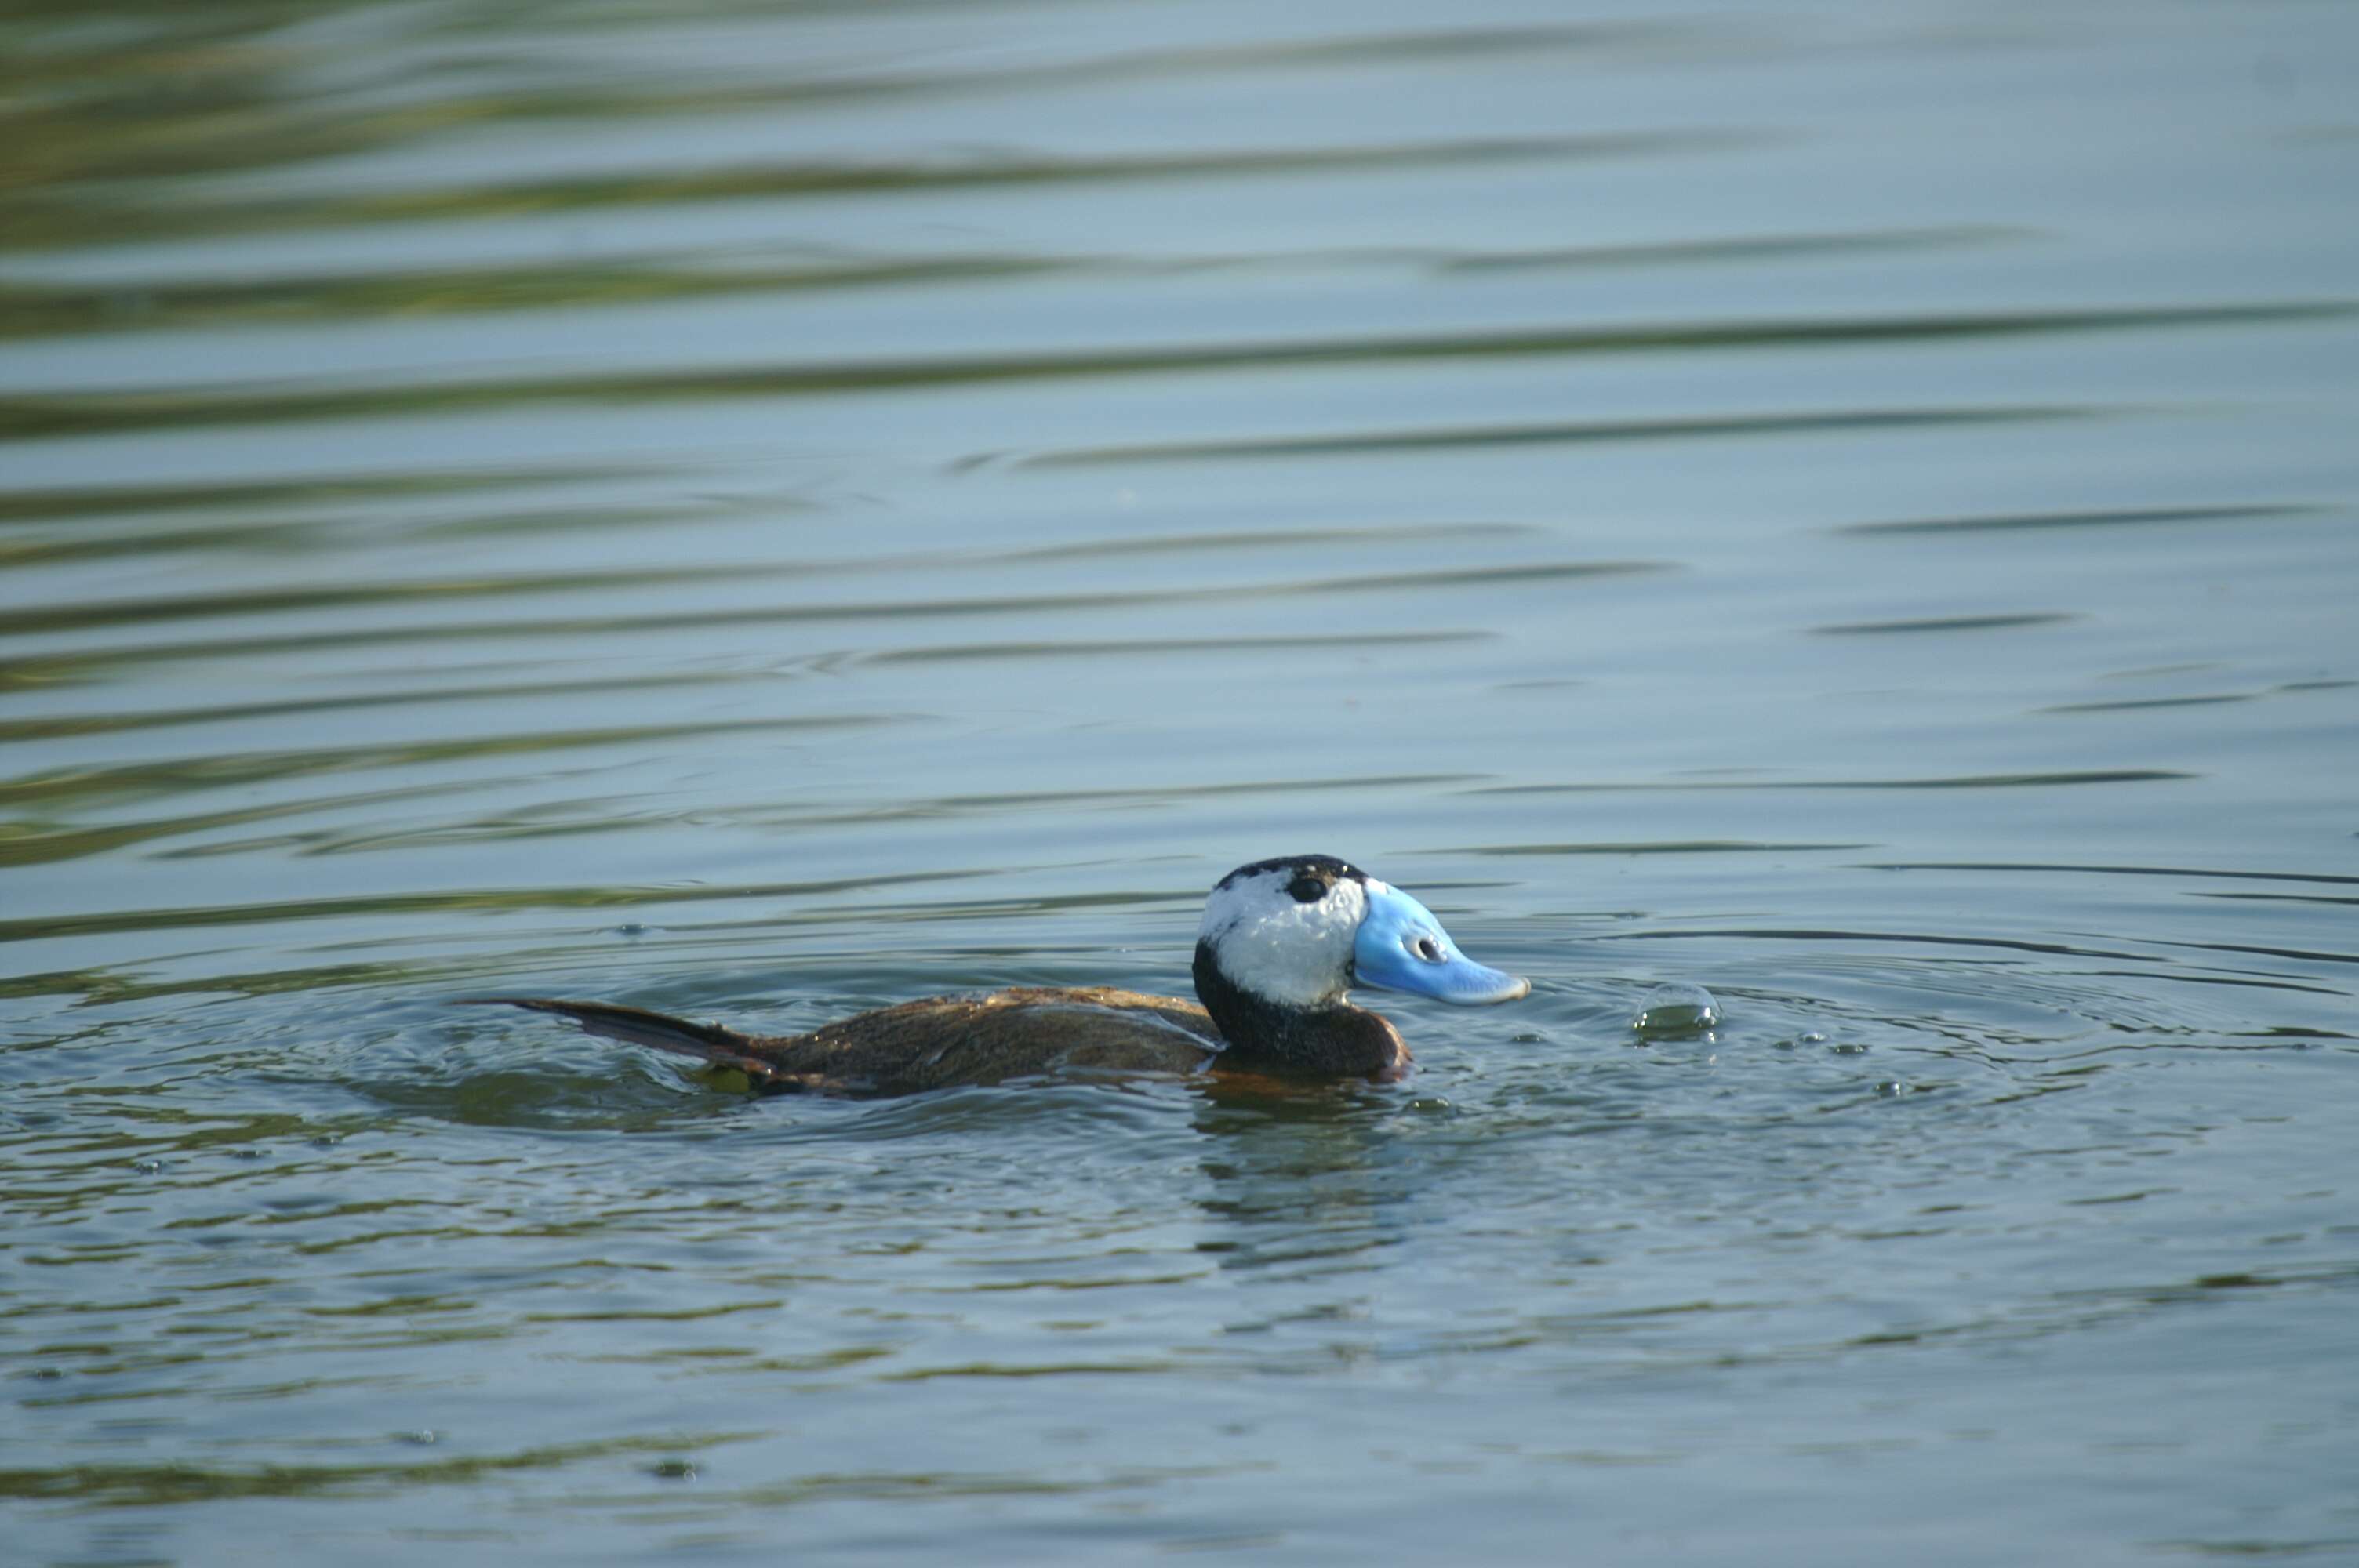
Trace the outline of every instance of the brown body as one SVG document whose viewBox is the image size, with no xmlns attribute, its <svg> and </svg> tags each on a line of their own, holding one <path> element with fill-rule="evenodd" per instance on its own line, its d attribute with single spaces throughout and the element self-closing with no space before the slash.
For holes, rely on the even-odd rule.
<svg viewBox="0 0 2359 1568">
<path fill-rule="evenodd" d="M 483 999 L 570 1017 L 592 1033 L 679 1053 L 744 1071 L 757 1087 L 776 1092 L 890 1096 L 962 1085 L 985 1085 L 1069 1072 L 1196 1073 L 1216 1063 L 1224 1047 L 1222 1033 L 1205 1009 L 1191 1001 L 1109 988 L 1065 989 L 1025 988 L 982 995 L 928 998 L 855 1015 L 799 1036 L 757 1036 L 619 1005 L 536 998 Z"/>
</svg>

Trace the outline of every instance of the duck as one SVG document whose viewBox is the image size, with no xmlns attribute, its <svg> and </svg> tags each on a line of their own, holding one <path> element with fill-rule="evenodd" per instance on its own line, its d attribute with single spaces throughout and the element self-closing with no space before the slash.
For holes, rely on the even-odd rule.
<svg viewBox="0 0 2359 1568">
<path fill-rule="evenodd" d="M 1196 1001 L 1111 988 L 1023 988 L 911 1000 L 848 1017 L 801 1035 L 764 1036 L 621 1004 L 529 996 L 468 997 L 468 1004 L 516 1007 L 568 1018 L 590 1033 L 691 1057 L 741 1073 L 755 1091 L 870 1098 L 1071 1074 L 1249 1074 L 1281 1079 L 1400 1081 L 1409 1074 L 1411 1053 L 1393 1023 L 1349 1000 L 1356 985 L 1472 1007 L 1526 997 L 1530 982 L 1465 958 L 1433 914 L 1414 897 L 1329 854 L 1301 854 L 1254 861 L 1224 875 L 1206 898 L 1191 964 Z"/>
</svg>

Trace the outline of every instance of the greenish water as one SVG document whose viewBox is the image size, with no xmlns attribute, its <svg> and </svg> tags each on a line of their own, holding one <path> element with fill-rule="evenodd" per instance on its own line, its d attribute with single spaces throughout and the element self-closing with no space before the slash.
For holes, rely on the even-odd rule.
<svg viewBox="0 0 2359 1568">
<path fill-rule="evenodd" d="M 9 1563 L 495 1561 L 1492 1561 L 2091 1563 L 2359 1556 L 2359 17 L 2320 5 L 1651 8 L 613 5 L 23 6 L 0 27 L 0 1533 Z M 1400 1002 L 1419 1075 L 1273 1099 L 1208 1082 L 1044 1086 L 862 1104 L 733 1098 L 650 1054 L 447 1003 L 487 989 L 609 998 L 782 1031 L 908 996 L 1018 982 L 1185 989 L 1198 901 L 1236 862 L 1299 849 L 1345 854 L 1424 897 L 1473 955 L 1535 979 L 1527 1001 L 1475 1014 Z"/>
</svg>

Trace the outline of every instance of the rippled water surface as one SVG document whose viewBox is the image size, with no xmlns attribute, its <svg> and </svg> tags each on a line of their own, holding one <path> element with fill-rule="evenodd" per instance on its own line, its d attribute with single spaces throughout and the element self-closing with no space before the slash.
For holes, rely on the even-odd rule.
<svg viewBox="0 0 2359 1568">
<path fill-rule="evenodd" d="M 19 5 L 0 61 L 0 1540 L 12 1564 L 419 1562 L 1133 1561 L 2158 1562 L 2211 1556 L 2359 1559 L 2359 13 L 2318 4 L 1793 6 L 608 4 Z M 1482 1013 L 1394 1005 L 1421 1064 L 1409 1084 L 1271 1094 L 1209 1081 L 1056 1084 L 875 1102 L 742 1098 L 653 1054 L 449 1002 L 490 989 L 607 998 L 786 1030 L 899 998 L 1020 981 L 1184 989 L 1198 901 L 1236 862 L 1311 849 L 1346 855 L 1426 897 L 1473 955 L 1534 978 L 1530 1000 Z"/>
</svg>

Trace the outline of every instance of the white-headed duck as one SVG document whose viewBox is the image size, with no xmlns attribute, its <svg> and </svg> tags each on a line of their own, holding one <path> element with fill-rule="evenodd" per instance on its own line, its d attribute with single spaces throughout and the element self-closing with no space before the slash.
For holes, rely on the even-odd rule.
<svg viewBox="0 0 2359 1568">
<path fill-rule="evenodd" d="M 1192 978 L 1200 1002 L 1105 988 L 1019 988 L 981 995 L 928 998 L 855 1015 L 802 1035 L 762 1037 L 622 1005 L 519 997 L 477 999 L 569 1016 L 592 1033 L 681 1054 L 742 1071 L 757 1088 L 847 1095 L 891 1095 L 1053 1074 L 1061 1071 L 1244 1072 L 1297 1078 L 1400 1080 L 1411 1056 L 1398 1032 L 1383 1017 L 1352 1004 L 1346 991 L 1354 985 L 1407 992 L 1466 1006 L 1503 1002 L 1527 995 L 1529 983 L 1464 958 L 1435 916 L 1413 897 L 1330 855 L 1296 855 L 1245 864 L 1223 877 L 1208 896 L 1195 949 Z"/>
</svg>

